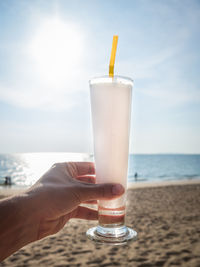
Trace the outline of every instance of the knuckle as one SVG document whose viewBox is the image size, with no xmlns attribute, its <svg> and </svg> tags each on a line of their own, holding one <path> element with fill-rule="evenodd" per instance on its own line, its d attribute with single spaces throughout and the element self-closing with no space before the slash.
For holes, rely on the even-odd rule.
<svg viewBox="0 0 200 267">
<path fill-rule="evenodd" d="M 62 163 L 54 163 L 52 166 L 52 168 L 55 168 L 60 167 Z"/>
</svg>

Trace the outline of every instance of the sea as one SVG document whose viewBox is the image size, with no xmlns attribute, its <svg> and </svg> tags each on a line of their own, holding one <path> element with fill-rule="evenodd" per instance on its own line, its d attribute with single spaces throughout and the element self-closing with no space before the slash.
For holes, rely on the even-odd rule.
<svg viewBox="0 0 200 267">
<path fill-rule="evenodd" d="M 150 155 L 140 154 L 130 154 L 129 157 L 128 178 L 128 182 L 134 182 L 138 183 L 143 182 L 156 182 L 178 180 L 187 180 L 200 179 L 200 155 L 176 154 L 160 154 L 156 155 L 154 154 Z M 20 154 L 0 154 L 0 190 L 2 189 L 6 176 L 10 176 L 12 180 L 12 187 L 28 187 L 35 183 L 53 164 L 57 162 L 78 161 L 93 161 L 94 159 L 93 155 L 80 153 L 22 153 Z"/>
</svg>

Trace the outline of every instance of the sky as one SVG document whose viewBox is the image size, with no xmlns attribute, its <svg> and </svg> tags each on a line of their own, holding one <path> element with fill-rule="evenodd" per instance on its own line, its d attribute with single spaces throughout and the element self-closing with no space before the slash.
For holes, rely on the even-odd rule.
<svg viewBox="0 0 200 267">
<path fill-rule="evenodd" d="M 130 77 L 134 80 L 132 103 L 132 109 L 130 143 L 130 153 L 200 153 L 200 46 L 200 2 L 196 0 L 171 0 L 167 1 L 155 0 L 144 1 L 140 0 L 127 1 L 121 0 L 72 0 L 42 0 L 22 0 L 18 1 L 2 0 L 0 4 L 0 153 L 39 152 L 80 152 L 93 153 L 93 142 L 90 103 L 89 86 L 88 82 L 92 77 L 107 75 L 113 35 L 119 36 L 115 67 L 115 74 Z"/>
</svg>

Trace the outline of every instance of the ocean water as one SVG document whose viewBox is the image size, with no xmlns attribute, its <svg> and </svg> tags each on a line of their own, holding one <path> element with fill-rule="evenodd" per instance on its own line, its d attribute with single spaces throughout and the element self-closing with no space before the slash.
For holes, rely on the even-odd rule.
<svg viewBox="0 0 200 267">
<path fill-rule="evenodd" d="M 138 181 L 162 181 L 179 180 L 183 180 L 200 179 L 200 155 L 196 155 L 174 154 L 170 155 L 166 154 L 161 154 L 157 155 L 130 155 L 129 160 L 129 171 L 128 173 L 129 177 L 129 181 L 134 181 L 134 175 L 136 171 L 138 175 Z"/>
<path fill-rule="evenodd" d="M 128 182 L 137 182 L 148 181 L 146 182 L 157 181 L 182 180 L 200 179 L 200 155 L 131 155 L 129 157 Z M 12 178 L 13 186 L 20 187 L 29 186 L 39 179 L 43 173 L 47 171 L 55 162 L 76 161 L 93 161 L 93 156 L 88 154 L 68 153 L 25 153 L 23 154 L 0 154 L 0 185 L 4 183 L 4 177 L 9 176 Z M 137 171 L 137 179 L 135 179 L 135 174 Z M 0 189 L 3 188 L 1 185 Z"/>
</svg>

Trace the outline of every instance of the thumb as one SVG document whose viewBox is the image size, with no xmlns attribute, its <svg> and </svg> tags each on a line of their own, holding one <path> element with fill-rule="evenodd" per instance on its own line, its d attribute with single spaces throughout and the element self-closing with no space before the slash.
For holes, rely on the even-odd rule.
<svg viewBox="0 0 200 267">
<path fill-rule="evenodd" d="M 110 184 L 106 183 L 108 184 L 82 184 L 79 189 L 79 194 L 81 202 L 90 200 L 94 200 L 107 199 L 107 200 L 111 199 L 116 198 L 122 195 L 125 191 L 124 187 L 120 184 L 113 184 L 115 183 Z"/>
</svg>

